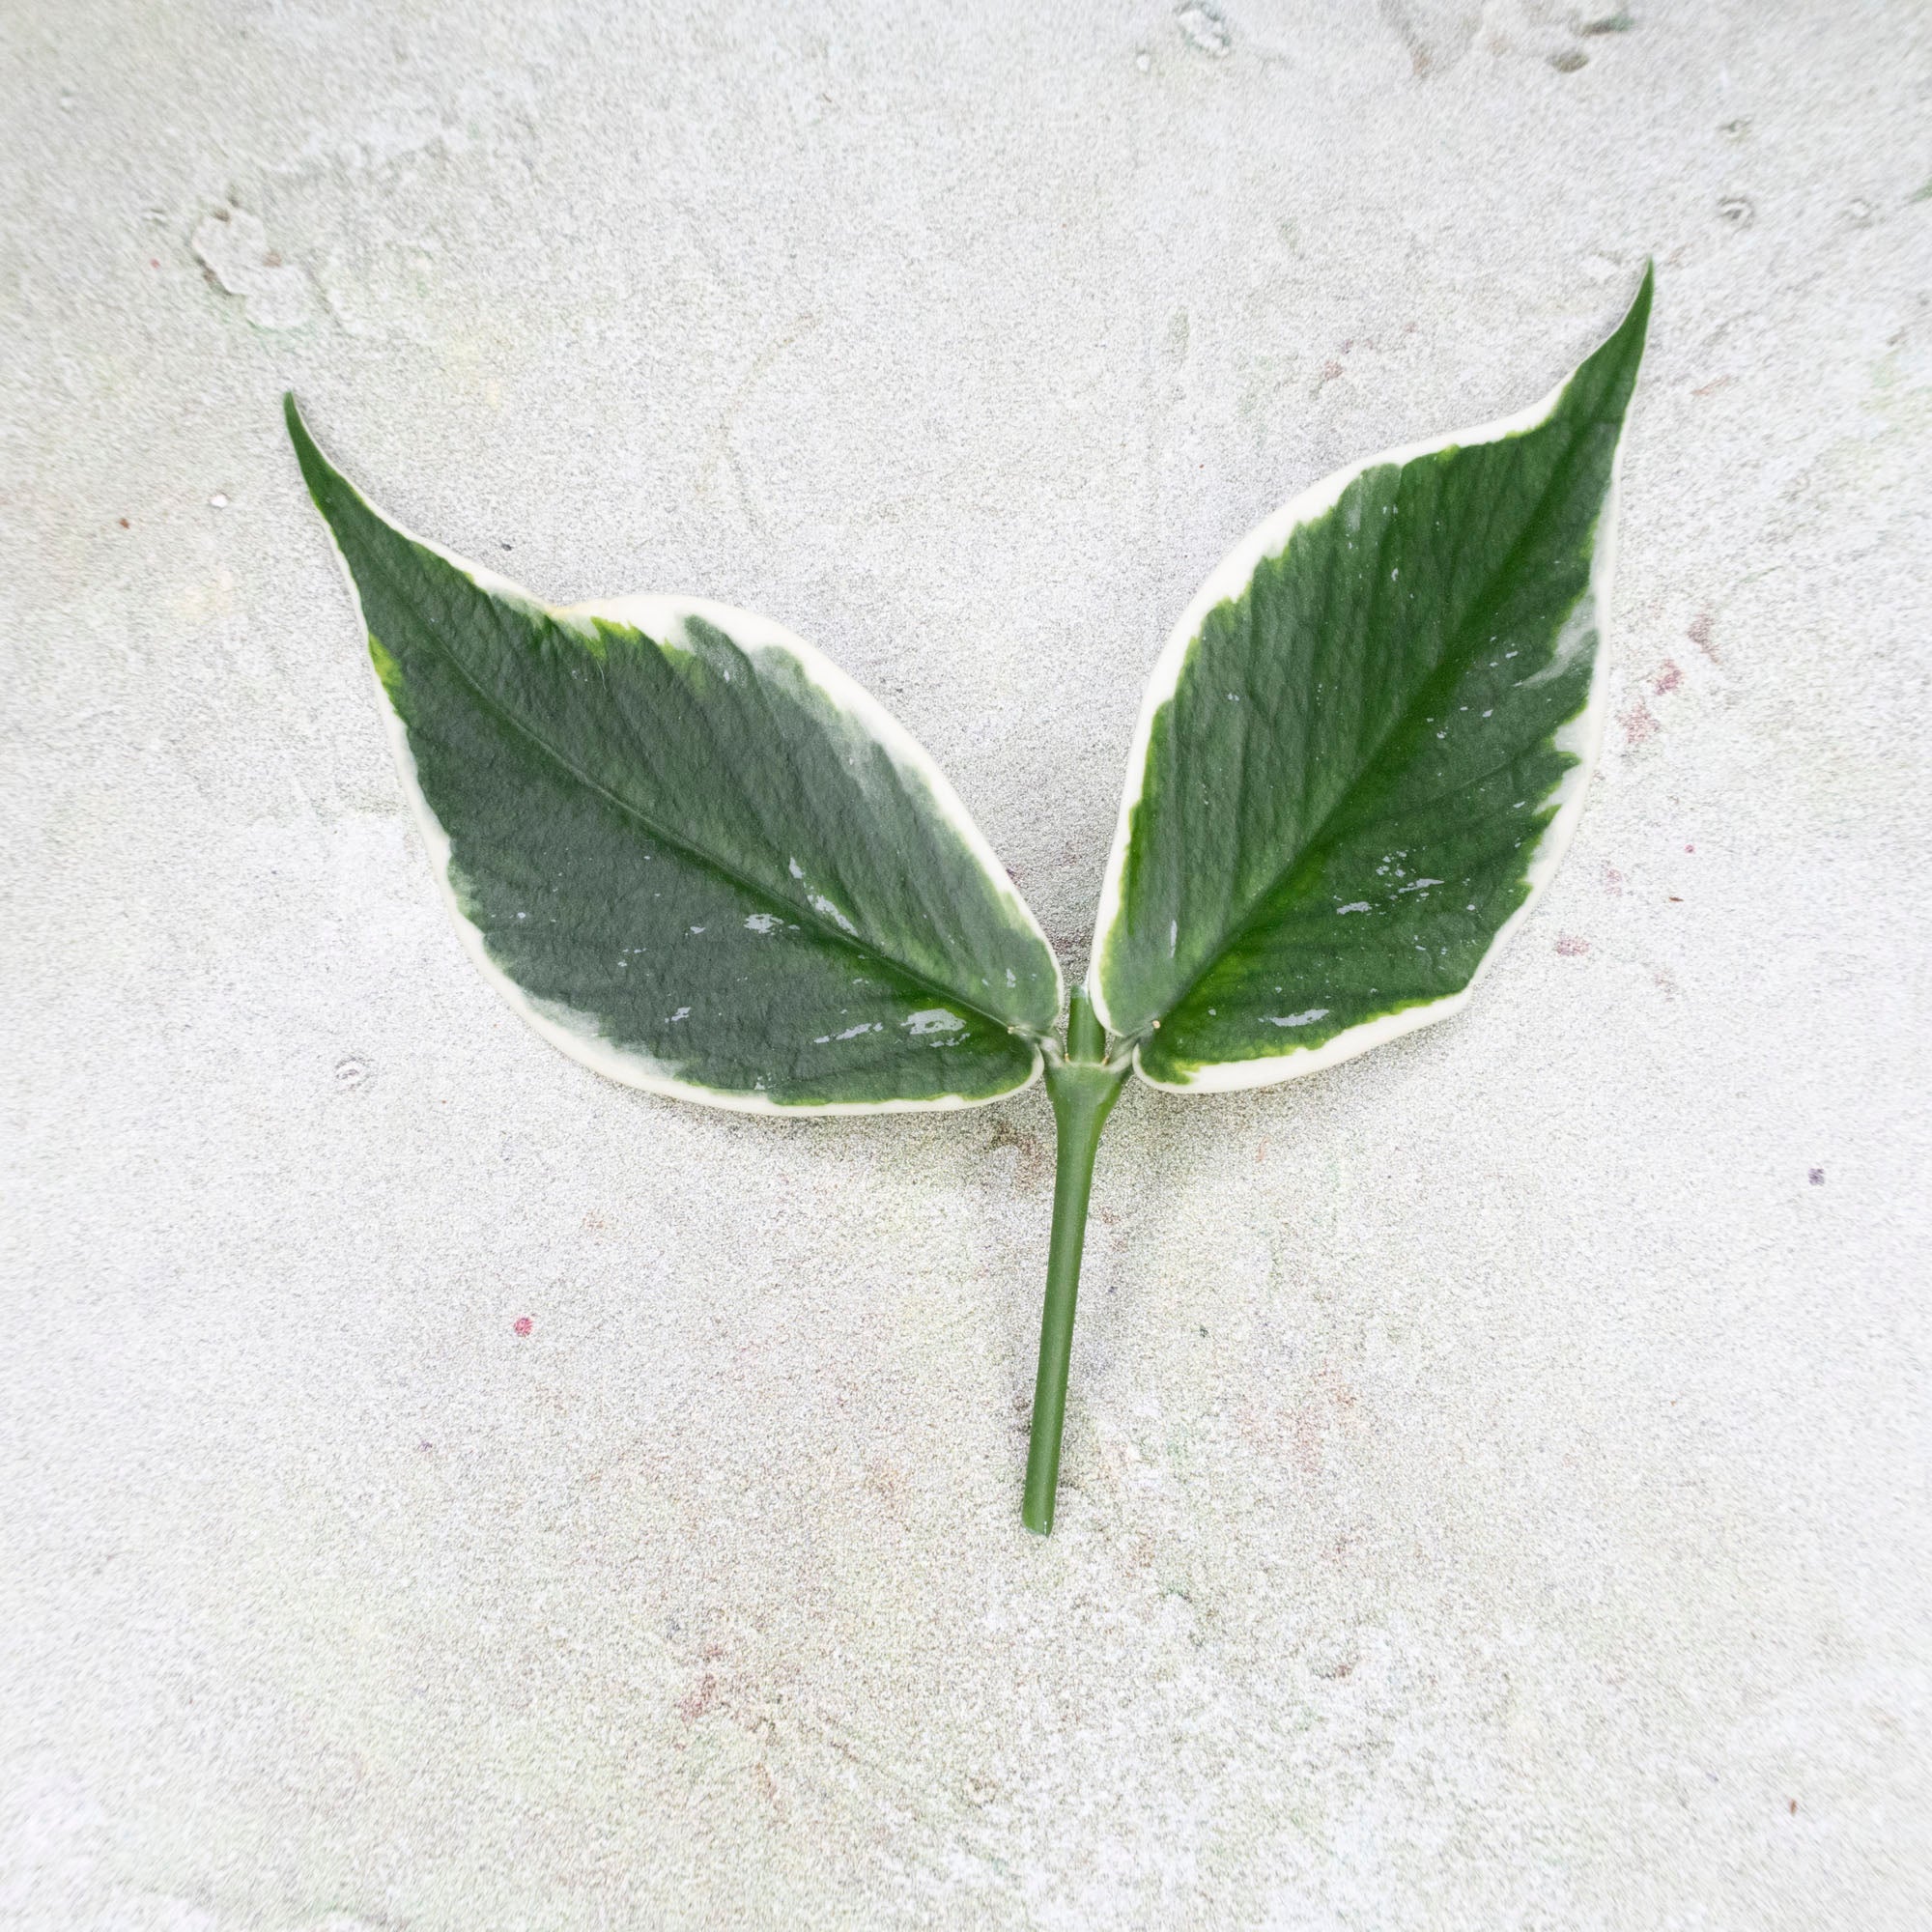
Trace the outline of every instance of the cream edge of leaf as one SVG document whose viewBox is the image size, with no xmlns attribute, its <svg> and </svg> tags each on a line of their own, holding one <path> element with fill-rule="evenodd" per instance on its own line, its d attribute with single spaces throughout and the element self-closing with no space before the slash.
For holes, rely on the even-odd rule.
<svg viewBox="0 0 1932 1932">
<path fill-rule="evenodd" d="M 1577 829 L 1586 788 L 1600 755 L 1607 708 L 1608 596 L 1614 566 L 1621 470 L 1629 420 L 1627 412 L 1612 461 L 1611 479 L 1597 520 L 1587 592 L 1597 639 L 1591 688 L 1585 706 L 1552 734 L 1554 747 L 1577 759 L 1537 808 L 1556 808 L 1525 868 L 1526 897 L 1496 933 L 1464 986 L 1454 994 L 1388 1013 L 1340 1033 L 1319 1046 L 1238 1062 L 1201 1063 L 1186 1082 L 1156 1081 L 1142 1065 L 1140 1045 L 1133 1050 L 1136 1076 L 1163 1092 L 1200 1094 L 1275 1085 L 1321 1071 L 1459 1011 L 1553 877 Z M 1575 368 L 1541 400 L 1507 416 L 1370 456 L 1321 479 L 1258 525 L 1226 554 L 1182 612 L 1151 671 L 1129 753 L 1127 777 L 1100 896 L 1086 983 L 1097 1015 L 1114 1032 L 1099 984 L 1098 963 L 1119 914 L 1132 812 L 1142 797 L 1153 722 L 1178 690 L 1179 679 L 1209 611 L 1246 589 L 1260 564 L 1282 554 L 1295 530 L 1331 510 L 1349 485 L 1368 469 L 1407 463 L 1441 451 L 1492 442 L 1534 429 L 1549 418 L 1578 371 Z"/>
<path fill-rule="evenodd" d="M 994 1094 L 943 1094 L 927 1099 L 783 1103 L 753 1093 L 714 1089 L 685 1080 L 646 1055 L 615 1047 L 595 1031 L 595 1020 L 563 1008 L 538 1004 L 491 959 L 482 933 L 465 913 L 450 878 L 451 840 L 422 790 L 405 724 L 369 659 L 369 668 L 396 765 L 430 859 L 436 885 L 467 953 L 482 978 L 531 1029 L 568 1057 L 618 1084 L 723 1110 L 788 1119 L 960 1111 L 1002 1101 L 1036 1085 L 1044 1073 L 1039 1045 L 1015 1033 L 1033 1051 L 1028 1078 Z M 563 607 L 549 607 L 516 582 L 409 528 L 342 478 L 373 513 L 406 540 L 433 553 L 490 595 L 561 621 L 602 618 L 639 627 L 639 614 L 696 614 L 744 643 L 790 652 L 811 682 L 925 781 L 941 812 L 991 875 L 997 888 L 1039 938 L 1054 965 L 1057 997 L 1065 997 L 1058 961 L 1040 927 L 936 763 L 889 712 L 820 652 L 772 621 L 720 603 L 691 597 L 639 594 Z M 321 519 L 365 639 L 370 636 L 358 585 L 327 517 Z"/>
</svg>

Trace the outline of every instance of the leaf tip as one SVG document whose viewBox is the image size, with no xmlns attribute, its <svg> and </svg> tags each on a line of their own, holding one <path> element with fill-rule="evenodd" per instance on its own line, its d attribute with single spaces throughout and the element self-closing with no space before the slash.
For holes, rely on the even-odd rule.
<svg viewBox="0 0 1932 1932">
<path fill-rule="evenodd" d="M 1615 420 L 1622 421 L 1646 347 L 1655 287 L 1655 258 L 1646 256 L 1639 283 L 1621 319 L 1577 369 L 1577 378 L 1591 374 L 1582 393 Z"/>
<path fill-rule="evenodd" d="M 1647 254 L 1638 286 L 1617 332 L 1621 334 L 1627 329 L 1634 329 L 1640 339 L 1646 335 L 1655 292 L 1655 257 Z"/>
<path fill-rule="evenodd" d="M 324 501 L 325 493 L 333 476 L 332 469 L 321 452 L 297 404 L 293 390 L 287 390 L 283 397 L 283 411 L 285 425 L 309 493 L 318 507 L 327 514 Z"/>
</svg>

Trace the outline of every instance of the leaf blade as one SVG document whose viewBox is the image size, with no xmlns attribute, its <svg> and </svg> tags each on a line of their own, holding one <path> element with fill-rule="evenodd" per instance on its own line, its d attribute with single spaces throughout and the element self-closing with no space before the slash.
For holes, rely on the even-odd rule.
<svg viewBox="0 0 1932 1932">
<path fill-rule="evenodd" d="M 1099 912 L 1089 980 L 1109 1029 L 1137 1040 L 1136 1068 L 1154 1085 L 1196 1090 L 1259 1085 L 1312 1072 L 1458 1009 L 1549 878 L 1573 830 L 1601 740 L 1604 696 L 1602 632 L 1614 549 L 1614 477 L 1652 297 L 1649 271 L 1621 325 L 1549 397 L 1508 419 L 1369 459 L 1321 482 L 1252 531 L 1208 579 L 1169 639 L 1144 701 Z"/>
<path fill-rule="evenodd" d="M 373 508 L 322 455 L 290 399 L 289 432 L 363 612 L 402 773 L 471 959 L 524 1018 L 573 1057 L 626 1084 L 738 1109 L 842 1112 L 977 1104 L 1029 1083 L 1060 999 L 1057 962 L 1016 892 L 933 762 L 875 702 L 810 648 L 767 620 L 691 598 L 637 598 L 554 611 L 496 575 L 413 537 Z"/>
</svg>

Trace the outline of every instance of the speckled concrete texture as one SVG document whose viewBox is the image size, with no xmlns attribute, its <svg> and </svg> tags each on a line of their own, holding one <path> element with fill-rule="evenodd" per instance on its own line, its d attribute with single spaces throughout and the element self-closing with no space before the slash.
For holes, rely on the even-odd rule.
<svg viewBox="0 0 1932 1932">
<path fill-rule="evenodd" d="M 1921 0 L 1317 0 L 1315 5 L 660 5 L 612 0 L 14 0 L 0 12 L 0 841 L 6 1005 L 0 1556 L 0 1926 L 53 1932 L 615 1932 L 636 1928 L 1280 1928 L 1280 1932 L 1916 1932 L 1932 1922 L 1932 1331 L 1927 1292 L 1932 20 Z M 1030 1540 L 1016 1519 L 1050 1195 L 1050 1119 L 1039 1094 L 956 1117 L 773 1125 L 607 1086 L 519 1027 L 465 962 L 404 811 L 348 601 L 278 426 L 289 385 L 350 471 L 412 525 L 558 599 L 673 588 L 759 609 L 827 649 L 936 753 L 1077 971 L 1143 678 L 1173 617 L 1228 544 L 1292 493 L 1354 457 L 1527 404 L 1612 324 L 1652 253 L 1658 315 L 1628 451 L 1610 745 L 1565 872 L 1464 1016 L 1300 1086 L 1196 1102 L 1130 1090 L 1102 1149 L 1057 1535 Z"/>
</svg>

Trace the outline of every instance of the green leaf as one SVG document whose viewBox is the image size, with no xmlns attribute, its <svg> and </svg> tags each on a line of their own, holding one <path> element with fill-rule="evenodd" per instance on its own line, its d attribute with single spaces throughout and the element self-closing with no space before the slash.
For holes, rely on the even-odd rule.
<svg viewBox="0 0 1932 1932">
<path fill-rule="evenodd" d="M 1613 553 L 1615 481 L 1625 415 L 1642 353 L 1653 289 L 1650 271 L 1617 331 L 1547 400 L 1505 421 L 1374 458 L 1315 486 L 1251 533 L 1216 569 L 1179 622 L 1150 679 L 1103 891 L 1091 970 L 1095 1005 L 1113 1032 L 1137 1040 L 1136 1068 L 1156 1086 L 1201 1090 L 1260 1085 L 1318 1070 L 1454 1011 L 1551 875 L 1573 832 L 1602 736 L 1605 693 L 1602 640 Z"/>
<path fill-rule="evenodd" d="M 774 624 L 740 611 L 683 597 L 642 597 L 559 609 L 404 531 L 371 506 L 321 455 L 290 399 L 287 419 L 306 482 L 349 571 L 390 715 L 397 756 L 460 931 L 481 971 L 529 1023 L 571 1056 L 622 1083 L 729 1107 L 837 1112 L 961 1105 L 995 1098 L 1033 1080 L 1061 999 L 1058 966 L 1037 925 L 940 771 L 900 726 L 822 656 Z"/>
</svg>

